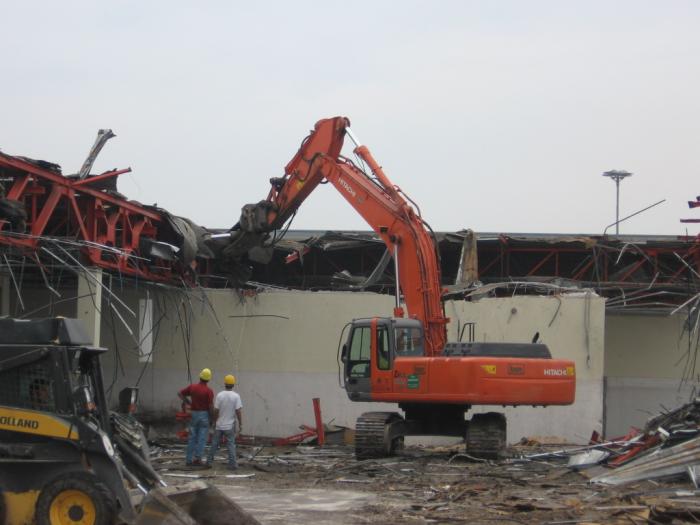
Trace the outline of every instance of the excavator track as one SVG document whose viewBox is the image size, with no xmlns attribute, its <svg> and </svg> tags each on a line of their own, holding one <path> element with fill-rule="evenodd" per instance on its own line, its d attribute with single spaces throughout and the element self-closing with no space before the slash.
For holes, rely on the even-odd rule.
<svg viewBox="0 0 700 525">
<path fill-rule="evenodd" d="M 504 455 L 506 446 L 506 418 L 504 414 L 493 412 L 482 414 L 475 414 L 468 423 L 465 439 L 466 443 L 466 452 L 471 456 L 484 459 L 498 459 Z"/>
<path fill-rule="evenodd" d="M 355 452 L 357 460 L 390 456 L 398 449 L 403 448 L 403 435 L 394 435 L 393 430 L 397 424 L 403 422 L 403 418 L 397 413 L 393 412 L 369 412 L 361 415 L 356 421 L 355 440 Z"/>
</svg>

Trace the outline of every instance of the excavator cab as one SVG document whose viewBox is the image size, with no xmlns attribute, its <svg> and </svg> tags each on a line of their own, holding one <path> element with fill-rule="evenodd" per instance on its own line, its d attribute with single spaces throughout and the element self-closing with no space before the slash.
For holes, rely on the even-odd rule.
<svg viewBox="0 0 700 525">
<path fill-rule="evenodd" d="M 399 375 L 403 359 L 407 357 L 421 358 L 425 356 L 423 327 L 421 322 L 415 319 L 393 318 L 354 319 L 347 340 L 343 347 L 341 358 L 343 365 L 346 392 L 352 401 L 372 401 L 371 392 L 391 392 L 395 385 L 401 385 L 406 378 Z"/>
</svg>

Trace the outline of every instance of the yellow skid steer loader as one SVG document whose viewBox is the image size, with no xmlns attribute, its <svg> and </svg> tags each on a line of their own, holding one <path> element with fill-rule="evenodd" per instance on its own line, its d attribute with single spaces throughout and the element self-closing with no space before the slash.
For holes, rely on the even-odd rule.
<svg viewBox="0 0 700 525">
<path fill-rule="evenodd" d="M 198 482 L 182 487 L 168 487 L 150 463 L 147 444 L 141 425 L 131 415 L 108 411 L 99 357 L 106 349 L 93 347 L 80 321 L 66 317 L 36 320 L 0 319 L 0 525 L 112 525 L 124 523 L 134 525 L 254 524 L 258 522 L 214 487 Z M 136 390 L 119 395 L 134 401 Z"/>
</svg>

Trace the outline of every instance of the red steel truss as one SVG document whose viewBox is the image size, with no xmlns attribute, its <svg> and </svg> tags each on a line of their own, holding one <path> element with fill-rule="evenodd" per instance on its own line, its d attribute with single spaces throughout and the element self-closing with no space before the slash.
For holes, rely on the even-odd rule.
<svg viewBox="0 0 700 525">
<path fill-rule="evenodd" d="M 83 179 L 67 177 L 38 163 L 0 153 L 0 181 L 5 190 L 5 200 L 22 203 L 26 212 L 26 227 L 18 229 L 11 221 L 0 218 L 0 244 L 10 245 L 29 252 L 40 250 L 42 241 L 48 237 L 59 237 L 79 241 L 88 264 L 134 277 L 163 282 L 189 282 L 191 274 L 180 260 L 166 260 L 145 256 L 140 249 L 143 240 L 158 241 L 163 233 L 167 235 L 169 226 L 162 213 L 97 188 L 98 184 L 132 170 L 129 169 L 115 170 Z"/>
<path fill-rule="evenodd" d="M 515 241 L 506 235 L 499 235 L 499 244 L 479 245 L 479 277 L 483 279 L 543 276 L 595 283 L 648 285 L 652 280 L 658 285 L 685 284 L 689 272 L 700 272 L 700 242 L 696 237 L 678 238 L 676 242 L 668 241 L 654 243 L 618 241 L 614 239 L 587 237 L 579 242 L 564 242 L 552 243 L 532 241 Z"/>
</svg>

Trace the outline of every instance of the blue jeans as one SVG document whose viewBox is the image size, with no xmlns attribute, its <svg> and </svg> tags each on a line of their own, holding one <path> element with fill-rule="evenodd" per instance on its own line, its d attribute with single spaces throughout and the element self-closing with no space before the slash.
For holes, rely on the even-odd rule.
<svg viewBox="0 0 700 525">
<path fill-rule="evenodd" d="M 234 427 L 228 430 L 224 430 L 216 429 L 210 446 L 207 461 L 210 466 L 213 463 L 214 457 L 218 450 L 222 435 L 226 436 L 228 452 L 228 464 L 229 468 L 237 468 L 235 437 L 235 424 Z"/>
<path fill-rule="evenodd" d="M 189 437 L 186 452 L 186 463 L 191 463 L 193 458 L 201 460 L 208 436 L 209 422 L 209 415 L 207 411 L 192 411 L 189 432 Z"/>
</svg>

